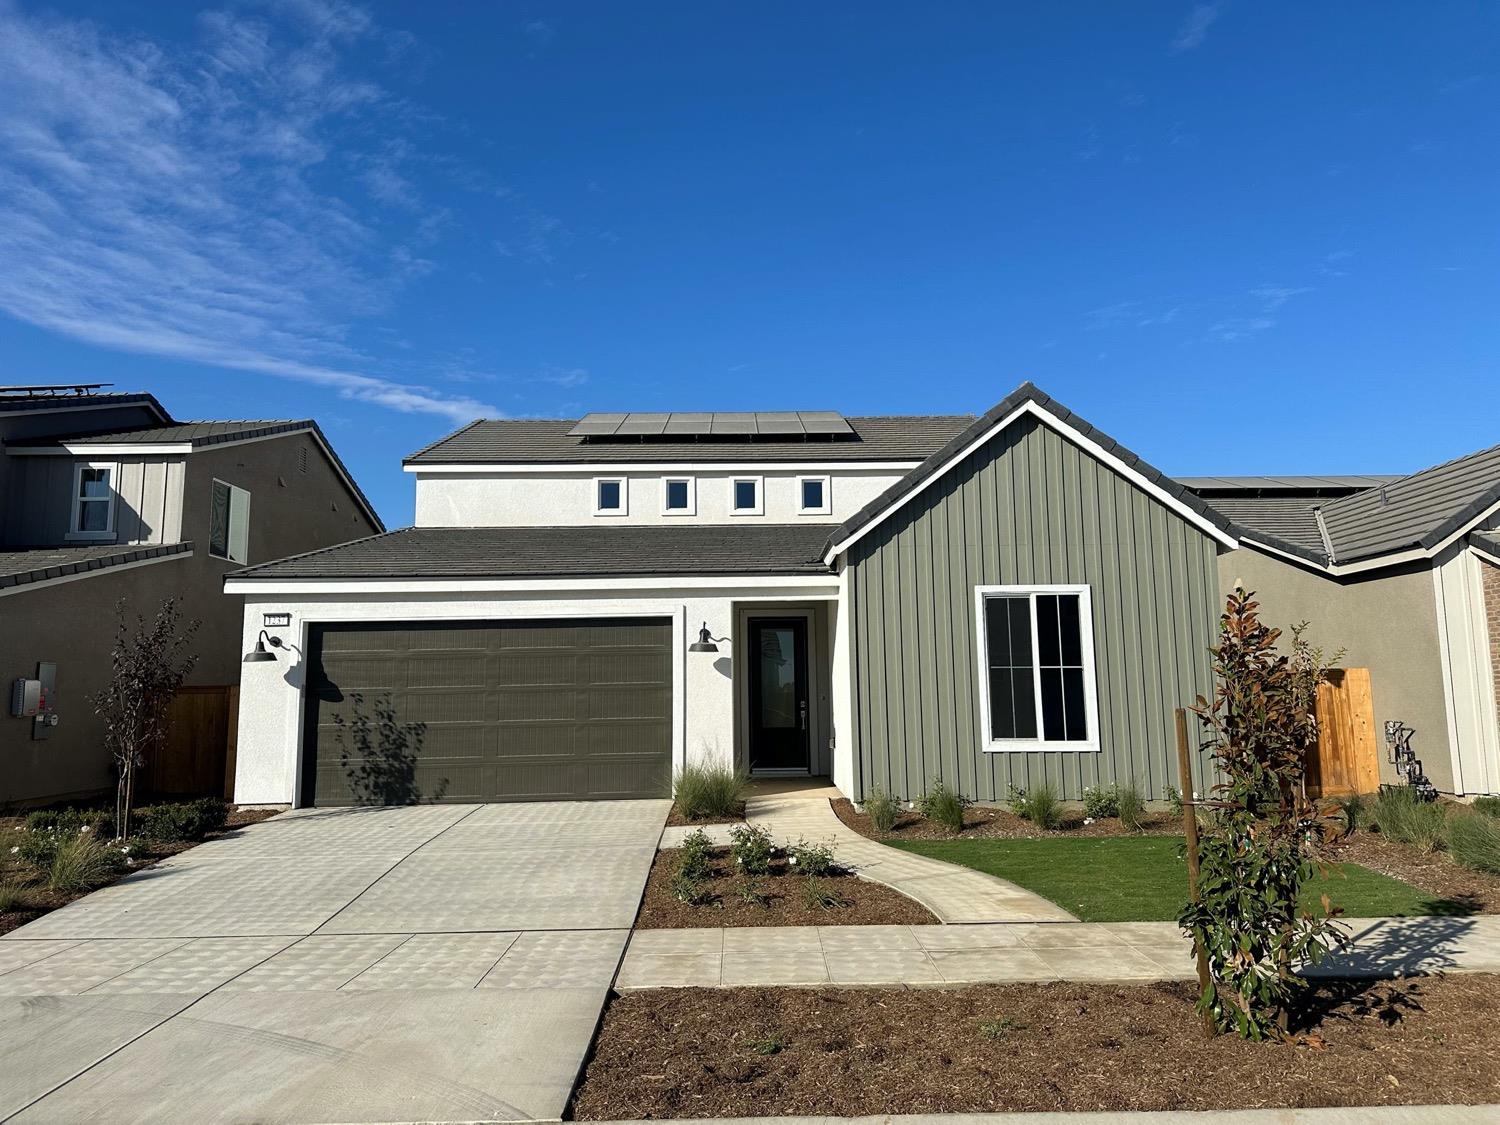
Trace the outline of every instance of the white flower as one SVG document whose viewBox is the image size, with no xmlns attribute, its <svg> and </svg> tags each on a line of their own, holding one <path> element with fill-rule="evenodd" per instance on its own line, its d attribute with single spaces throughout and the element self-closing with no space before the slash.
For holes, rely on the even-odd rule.
<svg viewBox="0 0 1500 1125">
<path fill-rule="evenodd" d="M 1090 817 L 1085 817 L 1083 823 L 1085 825 L 1090 825 L 1094 823 L 1094 818 Z"/>
<path fill-rule="evenodd" d="M 80 829 L 80 833 L 88 833 L 90 830 L 90 826 L 86 825 L 82 825 Z"/>
<path fill-rule="evenodd" d="M 794 855 L 789 858 L 789 865 L 795 866 L 798 862 L 798 857 Z"/>
<path fill-rule="evenodd" d="M 17 854 L 19 850 L 19 846 L 13 846 L 10 850 L 10 854 Z"/>
</svg>

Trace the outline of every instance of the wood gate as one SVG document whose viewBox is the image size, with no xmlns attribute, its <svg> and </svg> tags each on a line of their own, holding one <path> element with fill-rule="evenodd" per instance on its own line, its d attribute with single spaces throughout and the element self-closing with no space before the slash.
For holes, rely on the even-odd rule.
<svg viewBox="0 0 1500 1125">
<path fill-rule="evenodd" d="M 167 742 L 146 766 L 145 787 L 151 794 L 159 796 L 222 796 L 227 800 L 232 798 L 235 740 L 237 732 L 238 686 L 181 687 L 169 706 Z"/>
<path fill-rule="evenodd" d="M 1326 681 L 1318 687 L 1316 711 L 1319 727 L 1319 740 L 1315 751 L 1309 758 L 1306 782 L 1309 796 L 1320 797 L 1373 793 L 1379 788 L 1379 752 L 1375 729 L 1370 672 L 1367 668 L 1331 669 Z"/>
</svg>

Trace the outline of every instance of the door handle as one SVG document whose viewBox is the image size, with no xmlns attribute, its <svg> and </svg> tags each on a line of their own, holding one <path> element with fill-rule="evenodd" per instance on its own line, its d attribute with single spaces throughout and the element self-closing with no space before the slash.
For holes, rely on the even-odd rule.
<svg viewBox="0 0 1500 1125">
<path fill-rule="evenodd" d="M 808 709 L 807 700 L 802 700 L 799 705 L 800 719 L 801 730 L 807 730 L 807 713 Z"/>
</svg>

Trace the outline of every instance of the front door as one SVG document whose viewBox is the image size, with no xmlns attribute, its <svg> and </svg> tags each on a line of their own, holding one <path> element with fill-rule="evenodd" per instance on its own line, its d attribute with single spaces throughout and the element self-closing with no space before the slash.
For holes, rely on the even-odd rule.
<svg viewBox="0 0 1500 1125">
<path fill-rule="evenodd" d="M 759 618 L 750 620 L 749 761 L 752 771 L 810 771 L 810 730 L 807 661 L 807 623 L 805 618 Z"/>
</svg>

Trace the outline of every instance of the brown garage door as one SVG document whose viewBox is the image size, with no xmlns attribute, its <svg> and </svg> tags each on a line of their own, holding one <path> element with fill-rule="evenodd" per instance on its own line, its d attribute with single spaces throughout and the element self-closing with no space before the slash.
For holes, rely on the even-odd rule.
<svg viewBox="0 0 1500 1125">
<path fill-rule="evenodd" d="M 669 789 L 672 729 L 671 619 L 579 619 L 560 621 L 338 625 L 314 626 L 310 633 L 302 803 L 321 805 L 660 797 Z"/>
</svg>

